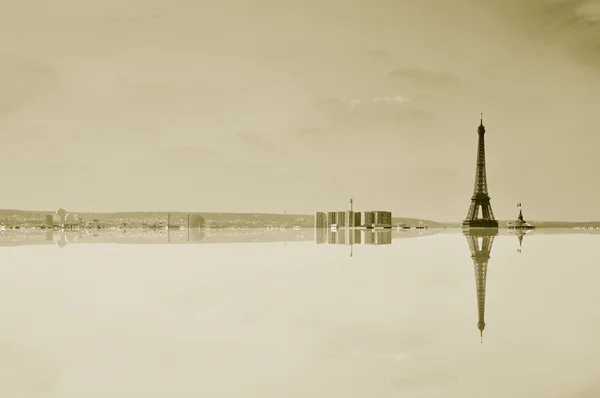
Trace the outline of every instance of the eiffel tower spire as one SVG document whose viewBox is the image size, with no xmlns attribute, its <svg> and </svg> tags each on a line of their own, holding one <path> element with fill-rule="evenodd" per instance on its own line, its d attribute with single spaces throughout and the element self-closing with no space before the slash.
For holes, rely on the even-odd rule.
<svg viewBox="0 0 600 398">
<path fill-rule="evenodd" d="M 497 230 L 481 230 L 477 231 L 464 232 L 471 252 L 471 257 L 473 262 L 476 286 L 476 290 L 478 317 L 478 321 L 477 325 L 480 332 L 480 339 L 483 344 L 483 333 L 485 329 L 485 312 L 486 290 L 487 273 L 489 260 L 494 238 L 497 234 Z M 479 243 L 481 237 L 481 244 Z"/>
</svg>

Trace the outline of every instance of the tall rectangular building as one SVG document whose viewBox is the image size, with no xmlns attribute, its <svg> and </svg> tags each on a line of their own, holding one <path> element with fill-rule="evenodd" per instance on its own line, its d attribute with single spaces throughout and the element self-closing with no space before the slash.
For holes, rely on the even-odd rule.
<svg viewBox="0 0 600 398">
<path fill-rule="evenodd" d="M 354 224 L 355 219 L 354 215 L 354 211 L 350 210 L 349 210 L 345 212 L 345 219 L 346 225 L 344 226 L 351 227 L 349 228 L 355 227 L 355 222 Z"/>
<path fill-rule="evenodd" d="M 346 227 L 347 225 L 345 215 L 346 217 L 346 212 L 342 211 L 338 211 L 337 214 L 336 219 L 337 217 L 337 223 L 339 227 Z"/>
<path fill-rule="evenodd" d="M 373 223 L 374 223 L 374 212 L 368 211 L 363 211 L 365 212 L 361 212 L 361 226 L 368 228 L 371 228 Z"/>
<path fill-rule="evenodd" d="M 374 214 L 373 218 L 374 218 L 373 222 L 377 227 L 381 227 L 390 228 L 392 224 L 392 221 L 391 212 L 387 211 L 374 211 L 373 214 Z"/>
<path fill-rule="evenodd" d="M 353 215 L 354 221 L 353 223 L 354 227 L 358 227 L 362 226 L 361 219 L 361 212 L 355 212 Z"/>
<path fill-rule="evenodd" d="M 315 228 L 319 229 L 326 228 L 327 228 L 327 218 L 325 213 L 323 212 L 317 212 L 315 216 Z"/>
<path fill-rule="evenodd" d="M 328 212 L 327 215 L 327 228 L 330 228 L 332 225 L 337 224 L 337 213 L 335 212 Z"/>
</svg>

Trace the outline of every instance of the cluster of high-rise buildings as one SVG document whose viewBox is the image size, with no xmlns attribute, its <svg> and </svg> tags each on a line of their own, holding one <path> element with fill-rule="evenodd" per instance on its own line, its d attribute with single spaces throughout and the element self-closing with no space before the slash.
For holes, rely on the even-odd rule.
<svg viewBox="0 0 600 398">
<path fill-rule="evenodd" d="M 353 202 L 350 198 L 349 206 L 349 210 L 343 211 L 317 212 L 315 216 L 315 228 L 320 229 L 325 228 L 329 229 L 336 228 L 392 228 L 392 213 L 388 211 L 365 211 L 355 212 L 353 209 Z"/>
</svg>

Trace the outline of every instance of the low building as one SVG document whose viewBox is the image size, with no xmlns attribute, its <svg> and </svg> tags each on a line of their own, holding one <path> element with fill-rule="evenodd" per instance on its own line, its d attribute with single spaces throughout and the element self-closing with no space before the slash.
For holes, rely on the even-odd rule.
<svg viewBox="0 0 600 398">
<path fill-rule="evenodd" d="M 65 209 L 61 208 L 60 208 L 54 213 L 53 218 L 53 225 L 63 226 L 65 225 L 67 220 L 66 220 L 68 213 Z"/>
<path fill-rule="evenodd" d="M 78 225 L 79 223 L 79 216 L 76 214 L 72 213 L 68 213 L 65 218 L 65 224 L 68 225 Z"/>
</svg>

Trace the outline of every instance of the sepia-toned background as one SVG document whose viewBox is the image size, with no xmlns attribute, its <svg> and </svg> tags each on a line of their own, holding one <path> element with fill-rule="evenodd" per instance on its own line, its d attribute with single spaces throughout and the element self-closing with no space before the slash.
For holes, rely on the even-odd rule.
<svg viewBox="0 0 600 398">
<path fill-rule="evenodd" d="M 497 218 L 514 218 L 516 202 L 523 202 L 531 219 L 562 220 L 599 219 L 600 190 L 596 188 L 600 85 L 600 1 L 431 0 L 304 1 L 62 0 L 3 0 L 0 15 L 0 151 L 3 208 L 40 209 L 70 208 L 76 211 L 176 210 L 311 213 L 319 209 L 344 208 L 350 196 L 360 208 L 385 208 L 397 215 L 452 221 L 465 217 L 473 187 L 476 143 L 480 111 L 485 115 L 489 191 Z"/>
</svg>

